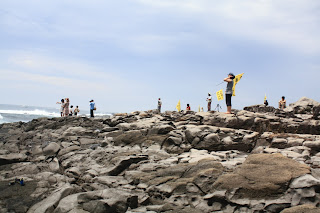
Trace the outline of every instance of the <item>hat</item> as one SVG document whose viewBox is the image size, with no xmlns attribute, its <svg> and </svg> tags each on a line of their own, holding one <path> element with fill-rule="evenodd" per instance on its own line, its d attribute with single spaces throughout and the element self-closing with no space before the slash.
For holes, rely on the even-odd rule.
<svg viewBox="0 0 320 213">
<path fill-rule="evenodd" d="M 93 98 L 91 101 L 88 102 L 94 102 Z"/>
<path fill-rule="evenodd" d="M 227 74 L 229 75 L 236 76 L 232 73 Z"/>
</svg>

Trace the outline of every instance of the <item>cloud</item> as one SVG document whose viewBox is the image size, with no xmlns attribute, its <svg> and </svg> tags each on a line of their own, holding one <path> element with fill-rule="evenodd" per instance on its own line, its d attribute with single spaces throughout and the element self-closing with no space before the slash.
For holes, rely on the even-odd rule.
<svg viewBox="0 0 320 213">
<path fill-rule="evenodd" d="M 176 36 L 170 35 L 163 35 L 151 34 L 139 35 L 129 38 L 125 44 L 126 47 L 129 48 L 133 52 L 144 55 L 151 54 L 164 54 L 175 50 L 178 45 L 188 37 L 188 35 L 185 35 L 181 33 L 180 36 L 174 35 Z"/>
<path fill-rule="evenodd" d="M 79 1 L 75 4 L 63 1 L 57 1 L 53 3 L 33 1 L 14 3 L 9 2 L 3 3 L 0 23 L 2 30 L 12 34 L 36 37 L 40 39 L 75 39 L 82 42 L 98 42 L 102 44 L 114 45 L 123 50 L 140 54 L 161 54 L 172 51 L 177 45 L 203 40 L 203 37 L 210 38 L 213 43 L 217 36 L 226 38 L 222 41 L 226 43 L 230 40 L 243 40 L 260 42 L 287 49 L 310 54 L 320 53 L 320 32 L 319 27 L 320 19 L 319 15 L 320 2 L 312 0 L 245 0 L 241 1 L 235 0 L 222 1 L 214 0 L 133 0 L 128 2 L 95 1 L 95 3 L 84 1 Z"/>
<path fill-rule="evenodd" d="M 193 105 L 198 103 L 203 99 L 198 96 L 204 91 L 213 90 L 212 85 L 219 83 L 221 73 L 244 71 L 248 73 L 248 92 L 254 91 L 252 95 L 264 96 L 264 88 L 270 88 L 270 81 L 275 85 L 282 85 L 280 81 L 288 75 L 293 76 L 285 86 L 272 86 L 277 91 L 292 85 L 290 82 L 302 80 L 297 74 L 309 69 L 306 73 L 316 75 L 319 70 L 318 58 L 320 51 L 320 18 L 319 14 L 320 2 L 313 0 L 230 0 L 226 1 L 210 0 L 137 0 L 124 1 L 80 0 L 76 2 L 72 1 L 2 0 L 0 4 L 0 36 L 3 44 L 0 53 L 0 73 L 5 75 L 0 80 L 0 85 L 19 85 L 19 89 L 41 92 L 38 85 L 48 92 L 57 90 L 71 92 L 78 90 L 81 94 L 98 95 L 101 101 L 105 97 L 105 106 L 115 102 L 115 108 L 121 106 L 123 110 L 146 107 L 153 103 L 153 96 L 161 96 L 165 100 L 173 100 L 173 110 L 177 99 L 182 97 Z M 259 78 L 265 79 L 262 86 Z"/>
<path fill-rule="evenodd" d="M 175 13 L 177 18 L 182 15 L 195 20 L 200 24 L 206 33 L 225 34 L 230 38 L 238 40 L 242 39 L 262 42 L 288 49 L 312 54 L 316 53 L 320 53 L 320 36 L 319 23 L 320 19 L 319 14 L 320 3 L 312 0 L 303 1 L 295 0 L 286 0 L 280 1 L 272 0 L 268 1 L 262 0 L 253 0 L 239 1 L 235 0 L 223 1 L 201 0 L 189 0 L 185 1 L 171 0 L 139 0 L 139 3 L 149 6 L 154 10 L 160 10 L 167 12 Z"/>
<path fill-rule="evenodd" d="M 111 68 L 106 67 L 102 68 L 98 66 L 92 65 L 91 62 L 81 61 L 74 59 L 69 59 L 59 58 L 55 56 L 48 56 L 44 53 L 40 52 L 37 53 L 29 51 L 10 51 L 12 52 L 1 51 L 3 56 L 3 57 L 7 57 L 7 62 L 9 67 L 20 69 L 27 71 L 30 73 L 38 73 L 57 76 L 67 76 L 72 77 L 73 80 L 78 78 L 83 79 L 94 78 L 110 82 L 118 81 L 122 81 L 123 79 L 116 75 L 117 69 L 109 67 Z"/>
<path fill-rule="evenodd" d="M 134 107 L 134 104 L 126 105 L 130 102 L 138 101 L 138 105 L 144 105 L 143 101 L 149 100 L 145 97 L 150 94 L 153 90 L 146 79 L 149 76 L 138 76 L 134 78 L 126 72 L 118 69 L 106 68 L 107 65 L 98 66 L 92 62 L 81 60 L 61 58 L 33 52 L 35 53 L 21 51 L 17 52 L 13 51 L 0 51 L 1 60 L 0 75 L 1 75 L 0 86 L 1 90 L 10 89 L 12 95 L 6 94 L 6 99 L 11 100 L 6 102 L 18 101 L 26 99 L 26 97 L 30 97 L 37 96 L 43 100 L 50 101 L 64 96 L 69 97 L 78 102 L 92 98 L 99 100 L 100 104 L 100 109 L 106 109 L 116 111 L 121 109 L 124 111 L 126 107 Z M 109 103 L 116 103 L 114 106 Z M 136 99 L 141 97 L 141 101 Z"/>
<path fill-rule="evenodd" d="M 195 0 L 197 1 L 191 0 L 187 0 L 183 1 L 177 0 L 137 0 L 137 2 L 139 2 L 141 4 L 147 5 L 157 9 L 159 8 L 170 9 L 175 9 L 182 10 L 190 12 L 203 12 L 205 9 L 205 7 L 204 7 L 207 2 L 202 0 Z"/>
<path fill-rule="evenodd" d="M 108 86 L 100 83 L 93 82 L 82 80 L 63 77 L 57 77 L 40 74 L 34 74 L 25 72 L 10 70 L 0 70 L 1 76 L 2 76 L 2 80 L 8 80 L 14 82 L 21 83 L 21 82 L 25 83 L 29 83 L 36 84 L 49 87 L 53 86 L 59 90 L 75 90 L 79 92 L 84 92 L 88 89 L 86 88 L 91 88 L 94 90 L 103 90 L 107 92 L 111 90 Z M 27 89 L 29 88 L 24 88 Z"/>
<path fill-rule="evenodd" d="M 46 87 L 53 87 L 63 91 L 75 90 L 81 93 L 88 93 L 88 87 L 92 91 L 99 93 L 101 92 L 108 93 L 124 94 L 126 92 L 125 87 L 129 85 L 133 88 L 139 88 L 141 84 L 118 73 L 117 69 L 95 66 L 90 62 L 68 59 L 63 59 L 52 56 L 47 56 L 43 54 L 21 51 L 17 52 L 13 51 L 7 52 L 2 50 L 0 54 L 2 57 L 1 61 L 2 63 L 2 68 L 0 68 L 1 77 L 1 81 L 10 81 L 14 84 L 29 83 L 39 84 Z"/>
</svg>

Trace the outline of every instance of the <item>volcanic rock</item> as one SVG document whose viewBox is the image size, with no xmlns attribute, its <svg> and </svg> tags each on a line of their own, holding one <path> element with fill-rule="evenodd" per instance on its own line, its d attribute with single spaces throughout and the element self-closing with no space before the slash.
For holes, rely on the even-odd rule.
<svg viewBox="0 0 320 213">
<path fill-rule="evenodd" d="M 144 112 L 122 113 L 109 118 L 68 117 L 64 118 L 41 118 L 26 122 L 0 124 L 0 203 L 0 212 L 84 212 L 189 212 L 229 212 L 233 213 L 246 212 L 318 212 L 320 203 L 320 125 L 317 112 L 318 103 L 309 99 L 303 98 L 284 110 L 259 105 L 247 107 L 243 110 L 235 110 L 232 115 L 216 112 L 190 112 L 186 113 L 172 112 L 159 113 L 152 110 Z"/>
</svg>

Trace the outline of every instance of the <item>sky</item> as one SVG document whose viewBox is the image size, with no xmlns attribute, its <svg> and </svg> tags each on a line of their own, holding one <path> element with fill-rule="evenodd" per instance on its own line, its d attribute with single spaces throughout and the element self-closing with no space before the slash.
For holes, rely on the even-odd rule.
<svg viewBox="0 0 320 213">
<path fill-rule="evenodd" d="M 162 110 L 174 110 L 180 99 L 183 109 L 188 102 L 193 110 L 197 110 L 199 105 L 206 109 L 206 100 L 208 92 L 213 95 L 213 110 L 218 104 L 226 111 L 225 101 L 217 101 L 215 93 L 226 88 L 226 83 L 219 85 L 230 71 L 235 74 L 245 73 L 236 88 L 236 96 L 232 98 L 233 108 L 240 109 L 246 106 L 262 104 L 266 93 L 270 105 L 275 106 L 283 95 L 289 104 L 304 96 L 320 101 L 320 59 L 320 1 L 316 0 L 147 0 L 53 0 L 0 0 L 0 84 L 1 104 L 12 104 L 53 107 L 60 107 L 55 103 L 62 98 L 69 97 L 72 104 L 84 108 L 89 108 L 89 101 L 94 98 L 98 111 L 111 112 L 128 112 L 153 109 L 157 108 L 157 101 L 160 97 L 163 103 Z"/>
</svg>

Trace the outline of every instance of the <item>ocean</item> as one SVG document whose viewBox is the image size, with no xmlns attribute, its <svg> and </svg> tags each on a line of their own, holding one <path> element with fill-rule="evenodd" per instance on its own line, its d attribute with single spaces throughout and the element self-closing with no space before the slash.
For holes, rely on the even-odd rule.
<svg viewBox="0 0 320 213">
<path fill-rule="evenodd" d="M 17 122 L 21 121 L 24 122 L 28 122 L 34 119 L 42 117 L 46 117 L 51 118 L 56 117 L 60 117 L 60 109 L 58 106 L 57 108 L 43 107 L 30 106 L 16 105 L 0 104 L 0 124 L 5 123 Z M 112 113 L 98 112 L 94 114 L 97 117 L 107 117 L 112 115 Z M 81 110 L 80 108 L 81 111 L 79 115 L 80 116 L 89 116 L 89 111 Z"/>
</svg>

